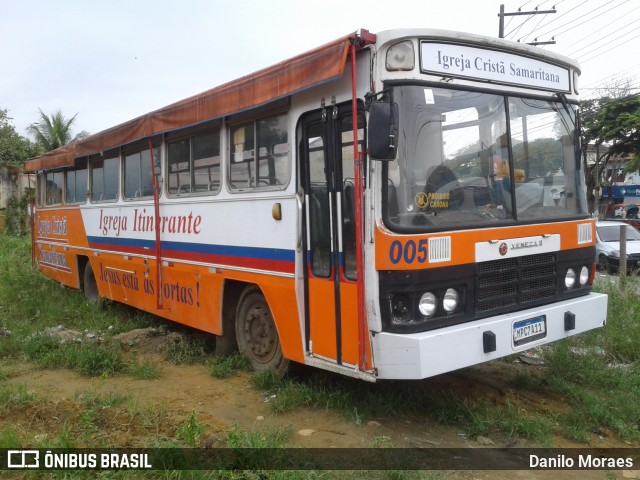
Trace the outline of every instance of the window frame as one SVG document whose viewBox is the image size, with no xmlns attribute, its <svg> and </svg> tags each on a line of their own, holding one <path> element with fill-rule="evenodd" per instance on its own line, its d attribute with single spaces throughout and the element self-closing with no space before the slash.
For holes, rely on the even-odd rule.
<svg viewBox="0 0 640 480">
<path fill-rule="evenodd" d="M 64 203 L 70 205 L 81 205 L 87 203 L 88 193 L 88 183 L 89 173 L 88 160 L 85 158 L 81 159 L 76 159 L 74 167 L 65 169 L 64 182 L 65 188 Z M 69 173 L 76 173 L 83 170 L 85 171 L 84 193 L 82 196 L 82 200 L 78 201 L 76 195 L 74 201 L 70 201 L 67 194 L 69 190 L 69 180 L 68 182 Z M 78 192 L 78 187 L 77 178 L 74 178 L 74 192 Z M 84 168 L 78 168 L 80 164 L 84 164 Z"/>
<path fill-rule="evenodd" d="M 161 145 L 153 145 L 153 152 L 150 152 L 149 148 L 148 143 L 139 143 L 122 148 L 120 155 L 121 161 L 121 182 L 122 186 L 120 194 L 124 202 L 141 201 L 147 201 L 153 198 L 153 190 L 155 183 L 150 170 L 149 177 L 151 180 L 150 193 L 146 195 L 134 196 L 127 196 L 127 158 L 137 154 L 138 155 L 139 177 L 138 176 L 140 190 L 144 191 L 143 186 L 140 182 L 141 178 L 144 171 L 144 162 L 149 162 L 151 154 L 153 154 L 155 174 L 159 182 L 162 178 L 161 173 Z M 147 159 L 143 159 L 143 152 L 149 152 Z"/>
<path fill-rule="evenodd" d="M 218 195 L 222 188 L 223 177 L 222 166 L 224 162 L 222 144 L 222 130 L 220 121 L 213 125 L 208 125 L 206 128 L 192 129 L 180 132 L 176 135 L 171 135 L 166 138 L 164 148 L 166 158 L 165 161 L 164 189 L 166 194 L 169 198 L 181 198 L 190 197 L 213 196 Z M 203 158 L 194 159 L 194 154 L 195 150 L 194 145 L 194 140 L 210 135 L 217 136 L 217 154 L 210 157 L 202 157 L 205 159 L 209 158 L 213 159 L 218 158 L 217 167 L 219 171 L 217 185 L 213 183 L 217 181 L 211 178 L 211 171 L 216 169 L 215 163 L 204 168 L 196 168 L 195 162 Z M 170 151 L 171 146 L 182 142 L 186 142 L 188 146 L 188 169 L 185 171 L 171 172 L 172 167 Z M 207 170 L 210 177 L 207 190 L 197 190 L 196 173 L 199 170 Z M 176 176 L 179 181 L 181 175 L 185 173 L 188 175 L 189 183 L 178 184 L 176 193 L 171 191 L 172 186 L 171 181 L 172 176 Z M 179 191 L 187 184 L 189 188 L 185 191 Z M 215 188 L 211 188 L 212 184 Z"/>
<path fill-rule="evenodd" d="M 291 182 L 292 170 L 292 144 L 290 122 L 291 118 L 289 110 L 274 111 L 257 117 L 243 119 L 228 125 L 227 140 L 226 176 L 227 190 L 231 193 L 277 191 L 285 190 Z M 271 179 L 271 176 L 259 176 L 257 181 L 255 180 L 256 164 L 260 173 L 260 150 L 265 147 L 260 144 L 259 124 L 270 119 L 284 116 L 286 143 L 273 144 L 275 145 L 287 145 L 286 153 L 280 154 L 274 160 L 274 173 L 273 180 L 282 182 L 260 186 L 260 179 Z M 243 150 L 243 155 L 247 152 L 252 151 L 251 157 L 246 161 L 240 162 L 234 162 L 235 150 L 236 145 L 234 137 L 240 129 L 250 127 L 253 133 L 252 144 L 254 148 Z M 232 177 L 234 165 L 238 166 L 244 163 L 249 167 L 249 178 L 240 182 L 246 182 L 246 186 L 234 186 L 234 181 Z M 286 174 L 282 179 L 278 178 L 275 161 L 284 156 L 286 163 Z M 269 161 L 268 156 L 264 156 L 265 160 Z"/>
<path fill-rule="evenodd" d="M 119 152 L 111 152 L 109 153 L 105 152 L 105 154 L 88 159 L 89 191 L 89 200 L 91 204 L 115 203 L 119 200 L 121 193 L 120 183 L 121 167 L 122 163 L 121 160 L 121 156 Z M 104 170 L 104 163 L 111 160 L 115 160 L 117 164 L 115 169 L 117 177 L 116 181 L 115 196 L 114 198 L 100 199 L 94 199 L 94 176 L 93 174 L 95 166 L 94 166 L 97 161 L 101 161 L 103 172 Z M 103 196 L 104 194 L 106 184 L 104 180 L 104 172 L 102 179 Z"/>
</svg>

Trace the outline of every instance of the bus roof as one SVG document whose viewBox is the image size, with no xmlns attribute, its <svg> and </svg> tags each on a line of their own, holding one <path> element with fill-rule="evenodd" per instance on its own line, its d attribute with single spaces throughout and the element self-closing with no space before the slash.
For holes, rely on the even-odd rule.
<svg viewBox="0 0 640 480">
<path fill-rule="evenodd" d="M 29 172 L 73 166 L 76 158 L 98 153 L 145 138 L 176 129 L 196 124 L 255 107 L 323 82 L 342 76 L 351 40 L 356 38 L 358 34 L 352 33 L 327 44 L 274 65 L 159 109 L 119 125 L 100 132 L 27 161 L 24 169 Z M 375 41 L 372 35 L 363 30 L 363 38 L 367 41 Z"/>
</svg>

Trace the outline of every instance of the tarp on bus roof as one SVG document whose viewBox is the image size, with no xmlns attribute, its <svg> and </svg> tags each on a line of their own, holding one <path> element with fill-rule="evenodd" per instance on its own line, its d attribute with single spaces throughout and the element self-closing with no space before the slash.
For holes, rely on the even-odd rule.
<svg viewBox="0 0 640 480">
<path fill-rule="evenodd" d="M 343 75 L 351 39 L 355 38 L 355 34 L 350 34 L 317 48 L 254 73 L 167 106 L 132 120 L 90 136 L 27 161 L 25 168 L 28 172 L 72 166 L 76 158 L 98 153 L 141 139 L 255 107 L 298 91 Z"/>
</svg>

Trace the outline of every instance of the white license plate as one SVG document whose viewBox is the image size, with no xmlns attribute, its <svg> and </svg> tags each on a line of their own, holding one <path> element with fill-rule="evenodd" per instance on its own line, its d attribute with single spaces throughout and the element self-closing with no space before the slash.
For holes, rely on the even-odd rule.
<svg viewBox="0 0 640 480">
<path fill-rule="evenodd" d="M 537 317 L 517 322 L 513 324 L 513 340 L 515 347 L 524 344 L 546 337 L 546 317 L 544 316 Z"/>
</svg>

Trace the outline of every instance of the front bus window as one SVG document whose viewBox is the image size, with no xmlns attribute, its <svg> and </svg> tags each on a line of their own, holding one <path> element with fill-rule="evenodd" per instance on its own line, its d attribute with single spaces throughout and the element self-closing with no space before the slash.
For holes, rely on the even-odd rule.
<svg viewBox="0 0 640 480">
<path fill-rule="evenodd" d="M 561 104 L 538 100 L 514 98 L 509 98 L 511 140 L 513 147 L 513 154 L 515 178 L 515 194 L 518 219 L 541 218 L 559 218 L 587 212 L 586 201 L 582 192 L 585 188 L 582 175 L 577 175 L 581 162 L 576 156 L 574 137 L 574 112 L 567 112 Z"/>
<path fill-rule="evenodd" d="M 484 93 L 415 86 L 394 87 L 394 98 L 399 110 L 398 159 L 386 165 L 385 219 L 391 228 L 421 231 L 484 225 L 514 223 L 521 219 L 566 217 L 587 211 L 576 191 L 583 187 L 576 172 L 580 165 L 576 161 L 573 139 L 573 122 L 561 104 L 512 98 Z"/>
</svg>

